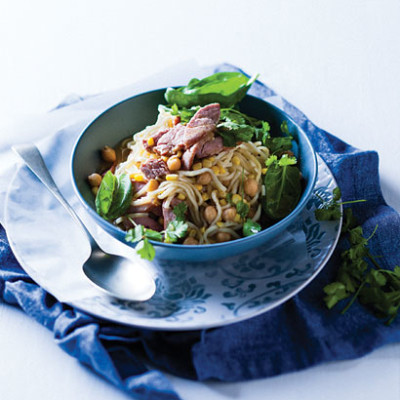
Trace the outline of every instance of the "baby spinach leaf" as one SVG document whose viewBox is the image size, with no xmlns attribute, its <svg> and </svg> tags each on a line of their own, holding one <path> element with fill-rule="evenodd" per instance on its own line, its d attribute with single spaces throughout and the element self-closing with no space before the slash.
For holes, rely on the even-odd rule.
<svg viewBox="0 0 400 400">
<path fill-rule="evenodd" d="M 124 214 L 130 204 L 132 200 L 132 184 L 130 179 L 127 174 L 123 174 L 117 178 L 117 185 L 116 189 L 114 193 L 112 204 L 108 213 L 107 216 L 110 219 L 114 219 Z"/>
<path fill-rule="evenodd" d="M 106 218 L 111 207 L 116 186 L 117 186 L 117 178 L 113 175 L 111 171 L 108 171 L 104 176 L 102 180 L 98 191 L 95 200 L 96 212 L 103 217 Z"/>
<path fill-rule="evenodd" d="M 178 107 L 189 107 L 198 105 L 203 106 L 215 102 L 220 103 L 221 107 L 230 107 L 241 101 L 257 77 L 249 78 L 243 74 L 238 72 L 219 72 L 200 80 L 194 78 L 185 86 L 178 88 L 168 88 L 165 94 L 166 101 L 170 104 L 177 104 Z"/>
<path fill-rule="evenodd" d="M 107 220 L 112 220 L 124 214 L 131 202 L 132 198 L 132 185 L 129 177 L 125 173 L 117 178 L 111 171 L 108 171 L 103 178 L 96 196 L 95 204 L 97 213 Z"/>
<path fill-rule="evenodd" d="M 278 161 L 276 157 L 272 157 L 272 161 L 267 160 L 267 164 L 268 168 L 264 180 L 266 191 L 263 201 L 263 207 L 265 212 L 268 217 L 274 220 L 278 220 L 283 218 L 289 214 L 296 206 L 300 198 L 301 194 L 300 171 L 296 165 L 294 165 L 294 157 L 288 157 L 285 155 Z"/>
</svg>

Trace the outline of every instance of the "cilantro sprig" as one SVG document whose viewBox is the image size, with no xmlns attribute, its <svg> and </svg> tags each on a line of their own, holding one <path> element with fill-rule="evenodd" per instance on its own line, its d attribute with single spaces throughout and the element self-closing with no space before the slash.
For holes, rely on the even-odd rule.
<svg viewBox="0 0 400 400">
<path fill-rule="evenodd" d="M 322 207 L 315 210 L 315 215 L 317 220 L 321 221 L 336 220 L 340 219 L 341 215 L 341 205 L 347 205 L 356 203 L 365 202 L 366 200 L 364 199 L 339 202 L 341 198 L 341 192 L 339 187 L 336 187 L 333 191 L 331 200 L 327 201 L 317 194 L 316 195 L 322 202 Z"/>
<path fill-rule="evenodd" d="M 368 237 L 365 236 L 362 227 L 358 223 L 352 212 L 351 208 L 346 208 L 342 228 L 342 234 L 347 234 L 348 248 L 341 253 L 341 263 L 335 281 L 325 286 L 323 290 L 325 294 L 324 301 L 329 310 L 345 299 L 350 299 L 340 313 L 346 313 L 353 304 L 357 300 L 378 317 L 385 319 L 387 325 L 393 322 L 399 312 L 400 306 L 400 266 L 395 266 L 393 270 L 382 268 L 375 257 L 371 253 L 368 246 L 376 232 L 378 225 Z M 323 203 L 323 208 L 315 210 L 316 218 L 320 220 L 332 220 L 340 218 L 340 205 L 357 203 L 366 200 L 359 200 L 344 202 L 338 202 L 341 196 L 339 188 L 335 188 L 331 201 Z"/>
<path fill-rule="evenodd" d="M 125 237 L 126 242 L 138 243 L 135 248 L 137 254 L 142 258 L 151 261 L 155 258 L 155 250 L 153 245 L 148 241 L 150 240 L 169 243 L 175 243 L 180 239 L 186 236 L 188 229 L 188 225 L 185 221 L 185 216 L 187 209 L 187 204 L 183 202 L 173 208 L 173 212 L 175 215 L 176 219 L 170 221 L 165 230 L 161 232 L 146 228 L 142 225 L 137 225 L 128 231 Z"/>
</svg>

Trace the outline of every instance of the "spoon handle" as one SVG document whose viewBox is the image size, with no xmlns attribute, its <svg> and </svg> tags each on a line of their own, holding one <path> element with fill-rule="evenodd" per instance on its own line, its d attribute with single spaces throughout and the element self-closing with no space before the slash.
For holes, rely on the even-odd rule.
<svg viewBox="0 0 400 400">
<path fill-rule="evenodd" d="M 82 228 L 86 234 L 92 246 L 97 246 L 93 237 L 75 212 L 63 196 L 53 179 L 37 147 L 33 144 L 21 144 L 12 146 L 12 150 L 22 158 L 22 159 L 29 168 L 58 200 L 61 203 L 74 219 Z"/>
</svg>

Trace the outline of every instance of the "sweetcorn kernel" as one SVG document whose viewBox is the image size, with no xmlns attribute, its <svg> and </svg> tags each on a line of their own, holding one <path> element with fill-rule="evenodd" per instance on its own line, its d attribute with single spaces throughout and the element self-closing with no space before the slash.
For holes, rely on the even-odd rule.
<svg viewBox="0 0 400 400">
<path fill-rule="evenodd" d="M 166 176 L 166 180 L 169 181 L 177 181 L 179 178 L 180 177 L 176 174 L 167 174 Z"/>
<path fill-rule="evenodd" d="M 215 224 L 219 227 L 224 227 L 225 225 L 223 222 L 219 221 Z"/>
<path fill-rule="evenodd" d="M 265 175 L 268 169 L 269 168 L 263 168 L 262 170 L 262 174 Z"/>
<path fill-rule="evenodd" d="M 215 157 L 212 156 L 208 158 L 211 162 L 214 162 L 215 161 Z"/>
<path fill-rule="evenodd" d="M 178 158 L 182 157 L 183 152 L 180 150 L 179 150 L 176 155 Z"/>
<path fill-rule="evenodd" d="M 208 160 L 210 159 L 206 159 L 204 160 L 203 160 L 202 164 L 204 168 L 211 168 L 212 166 L 212 161 Z"/>
<path fill-rule="evenodd" d="M 206 229 L 205 227 L 202 227 L 200 230 L 202 234 L 204 234 Z"/>
<path fill-rule="evenodd" d="M 200 162 L 193 164 L 192 169 L 192 170 L 196 171 L 194 170 L 198 170 L 202 168 L 203 167 L 201 162 Z"/>
<path fill-rule="evenodd" d="M 234 156 L 233 155 L 232 160 L 233 165 L 239 166 L 241 162 L 240 163 L 240 158 L 238 156 Z"/>
<path fill-rule="evenodd" d="M 143 175 L 141 174 L 135 173 L 136 174 L 132 174 L 130 177 L 137 182 L 145 182 L 145 179 Z"/>
<path fill-rule="evenodd" d="M 179 193 L 177 197 L 179 198 L 177 199 L 184 200 L 186 199 L 186 197 L 183 193 Z"/>
<path fill-rule="evenodd" d="M 168 125 L 171 129 L 174 125 L 174 123 L 173 119 L 169 119 L 168 121 Z"/>
<path fill-rule="evenodd" d="M 194 186 L 197 190 L 201 191 L 203 188 L 203 186 L 199 184 L 195 184 Z"/>
<path fill-rule="evenodd" d="M 221 166 L 219 172 L 221 174 L 225 174 L 226 172 L 225 168 Z"/>
<path fill-rule="evenodd" d="M 232 203 L 236 204 L 243 199 L 242 198 L 239 194 L 234 194 L 232 197 Z"/>
<path fill-rule="evenodd" d="M 208 193 L 203 193 L 202 196 L 203 201 L 206 201 L 210 199 L 210 195 L 209 197 Z"/>
<path fill-rule="evenodd" d="M 227 205 L 227 201 L 223 199 L 220 200 L 220 205 L 223 206 Z"/>
<path fill-rule="evenodd" d="M 241 221 L 241 218 L 239 214 L 236 214 L 234 218 L 234 221 L 238 223 L 242 222 Z"/>
<path fill-rule="evenodd" d="M 221 198 L 226 198 L 226 192 L 224 191 L 219 191 L 218 193 L 218 197 Z"/>
<path fill-rule="evenodd" d="M 162 156 L 161 159 L 165 162 L 167 162 L 169 158 L 170 157 L 164 156 Z"/>
<path fill-rule="evenodd" d="M 214 166 L 211 168 L 213 172 L 217 175 L 220 173 L 220 168 L 218 166 Z"/>
<path fill-rule="evenodd" d="M 155 142 L 153 137 L 151 137 L 147 140 L 147 144 L 150 146 L 154 146 Z"/>
<path fill-rule="evenodd" d="M 250 176 L 249 174 L 247 178 L 250 179 L 255 179 L 255 175 L 254 174 L 250 174 Z"/>
</svg>

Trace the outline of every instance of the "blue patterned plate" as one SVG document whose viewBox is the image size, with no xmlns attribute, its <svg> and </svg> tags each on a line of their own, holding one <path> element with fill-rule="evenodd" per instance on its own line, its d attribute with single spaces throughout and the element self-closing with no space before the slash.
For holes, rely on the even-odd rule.
<svg viewBox="0 0 400 400">
<path fill-rule="evenodd" d="M 19 261 L 28 274 L 39 284 L 60 300 L 91 314 L 120 323 L 146 328 L 169 330 L 188 330 L 214 327 L 241 321 L 268 311 L 292 297 L 311 282 L 328 261 L 338 241 L 342 221 L 319 222 L 315 219 L 314 210 L 320 205 L 320 198 L 330 198 L 336 183 L 332 174 L 322 159 L 318 156 L 318 177 L 313 196 L 300 216 L 286 231 L 267 247 L 262 247 L 228 259 L 205 263 L 185 263 L 181 261 L 164 261 L 147 265 L 154 271 L 157 287 L 156 295 L 150 300 L 142 303 L 119 300 L 100 293 L 87 282 L 81 270 L 82 261 L 88 250 L 83 236 L 69 217 L 41 184 L 23 167 L 17 171 L 11 183 L 6 204 L 6 227 L 11 246 Z M 97 232 L 99 238 L 105 232 Z M 138 264 L 144 263 L 138 258 Z M 106 240 L 110 241 L 108 234 Z"/>
</svg>

